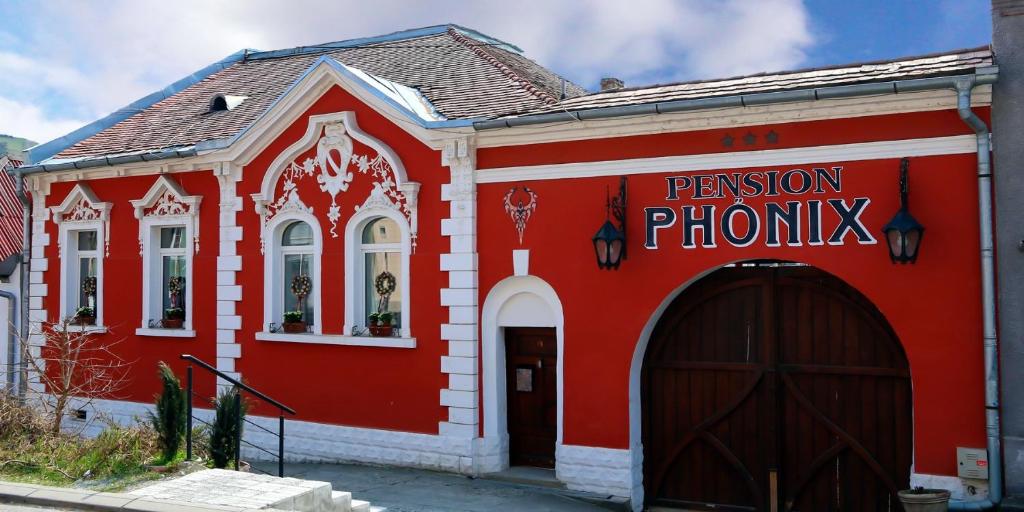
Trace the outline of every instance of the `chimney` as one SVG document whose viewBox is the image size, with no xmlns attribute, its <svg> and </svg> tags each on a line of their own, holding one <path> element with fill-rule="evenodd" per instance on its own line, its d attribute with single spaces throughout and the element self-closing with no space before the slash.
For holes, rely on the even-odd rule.
<svg viewBox="0 0 1024 512">
<path fill-rule="evenodd" d="M 618 90 L 624 88 L 624 83 L 621 79 L 613 77 L 603 77 L 600 82 L 600 88 L 601 92 L 605 92 Z"/>
</svg>

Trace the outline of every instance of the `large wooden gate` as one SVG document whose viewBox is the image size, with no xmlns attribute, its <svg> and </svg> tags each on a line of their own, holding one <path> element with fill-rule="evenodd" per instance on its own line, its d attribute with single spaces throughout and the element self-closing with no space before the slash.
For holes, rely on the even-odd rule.
<svg viewBox="0 0 1024 512">
<path fill-rule="evenodd" d="M 690 509 L 791 511 L 880 511 L 901 509 L 894 493 L 908 486 L 912 447 L 911 389 L 907 359 L 893 331 L 876 308 L 857 291 L 836 278 L 807 266 L 724 267 L 690 287 L 668 308 L 654 330 L 645 357 L 642 379 L 645 496 L 649 505 Z"/>
</svg>

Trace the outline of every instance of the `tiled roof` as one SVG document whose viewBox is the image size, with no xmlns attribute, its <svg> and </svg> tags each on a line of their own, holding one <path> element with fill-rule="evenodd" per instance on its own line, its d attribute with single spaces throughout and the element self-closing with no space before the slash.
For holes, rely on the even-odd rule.
<svg viewBox="0 0 1024 512">
<path fill-rule="evenodd" d="M 10 168 L 15 168 L 21 166 L 22 162 L 10 159 L 6 156 L 0 155 L 0 261 L 4 260 L 22 250 L 22 207 L 16 191 L 16 180 L 14 176 L 5 172 Z"/>
<path fill-rule="evenodd" d="M 993 65 L 992 52 L 988 47 L 983 47 L 926 56 L 777 73 L 767 73 L 724 79 L 698 81 L 624 89 L 587 95 L 571 98 L 554 105 L 544 107 L 533 113 L 543 113 L 555 111 L 569 111 L 680 100 L 697 99 L 755 93 L 759 93 L 886 81 L 902 80 L 971 73 L 977 68 Z"/>
<path fill-rule="evenodd" d="M 560 97 L 563 78 L 489 38 L 476 38 L 476 34 L 447 25 L 428 35 L 345 47 L 340 43 L 299 49 L 295 51 L 255 53 L 240 61 L 110 127 L 59 152 L 55 158 L 81 158 L 189 146 L 199 142 L 234 136 L 257 119 L 307 70 L 321 57 L 328 56 L 345 65 L 418 90 L 446 118 L 455 120 L 502 117 L 536 110 Z M 248 96 L 246 100 L 230 111 L 208 112 L 210 99 L 217 94 Z M 587 92 L 576 84 L 566 82 L 566 96 L 577 96 Z"/>
</svg>

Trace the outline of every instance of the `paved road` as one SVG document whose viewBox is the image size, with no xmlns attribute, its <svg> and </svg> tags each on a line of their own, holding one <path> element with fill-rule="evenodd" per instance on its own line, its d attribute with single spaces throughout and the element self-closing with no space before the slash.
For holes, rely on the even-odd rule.
<svg viewBox="0 0 1024 512">
<path fill-rule="evenodd" d="M 351 492 L 354 499 L 370 501 L 373 505 L 387 507 L 388 512 L 595 512 L 608 509 L 558 494 L 555 490 L 482 479 L 472 479 L 461 475 L 402 468 L 333 464 L 288 464 L 285 468 L 285 476 L 332 482 L 333 489 Z M 276 472 L 276 464 L 257 464 L 258 468 Z"/>
<path fill-rule="evenodd" d="M 31 505 L 15 504 L 0 502 L 0 511 L 5 512 L 38 512 L 46 510 L 47 511 L 57 511 L 74 512 L 73 509 L 62 508 L 44 507 Z"/>
</svg>

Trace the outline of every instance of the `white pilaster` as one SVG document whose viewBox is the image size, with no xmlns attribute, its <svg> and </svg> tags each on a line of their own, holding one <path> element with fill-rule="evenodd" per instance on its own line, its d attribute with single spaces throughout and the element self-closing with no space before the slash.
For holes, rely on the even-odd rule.
<svg viewBox="0 0 1024 512">
<path fill-rule="evenodd" d="M 479 343 L 478 308 L 478 263 L 476 247 L 476 188 L 474 179 L 475 163 L 475 151 L 470 140 L 464 138 L 447 142 L 442 152 L 442 164 L 450 168 L 451 183 L 442 185 L 441 200 L 449 202 L 450 210 L 449 218 L 442 220 L 442 235 L 449 237 L 449 252 L 440 256 L 440 269 L 449 274 L 448 287 L 440 290 L 442 306 L 448 307 L 448 322 L 441 325 L 441 339 L 448 344 L 447 355 L 441 357 L 441 372 L 449 376 L 449 387 L 440 391 L 440 404 L 448 408 L 448 421 L 439 422 L 439 434 L 444 437 L 471 439 L 479 436 L 479 399 L 476 386 L 479 364 L 477 347 Z"/>
<path fill-rule="evenodd" d="M 241 327 L 241 317 L 236 314 L 236 304 L 242 298 L 242 286 L 238 282 L 237 275 L 242 269 L 242 259 L 237 253 L 237 243 L 243 238 L 242 228 L 237 225 L 237 212 L 241 211 L 243 206 L 242 198 L 237 194 L 237 184 L 241 177 L 241 168 L 227 162 L 215 165 L 214 172 L 218 179 L 220 187 L 219 214 L 219 241 L 218 246 L 216 296 L 217 302 L 216 365 L 217 369 L 239 380 L 241 375 L 236 369 L 236 361 L 241 358 L 241 348 L 236 339 L 236 333 Z M 218 378 L 218 389 L 226 388 L 228 383 Z"/>
<path fill-rule="evenodd" d="M 50 245 L 50 237 L 46 231 L 48 221 L 50 217 L 50 211 L 45 205 L 49 190 L 49 182 L 40 178 L 29 179 L 28 188 L 32 196 L 31 219 L 32 225 L 31 240 L 25 242 L 30 244 L 31 257 L 29 265 L 30 274 L 42 276 L 42 272 L 49 268 L 48 259 L 45 254 L 45 248 Z M 37 358 L 41 356 L 41 348 L 47 343 L 43 331 L 48 318 L 48 311 L 45 306 L 49 288 L 58 289 L 60 283 L 52 282 L 59 273 L 53 271 L 50 275 L 50 283 L 30 281 L 29 290 L 28 338 L 26 342 L 28 357 Z M 30 370 L 26 376 L 28 392 L 44 393 L 45 389 L 38 376 Z"/>
</svg>

